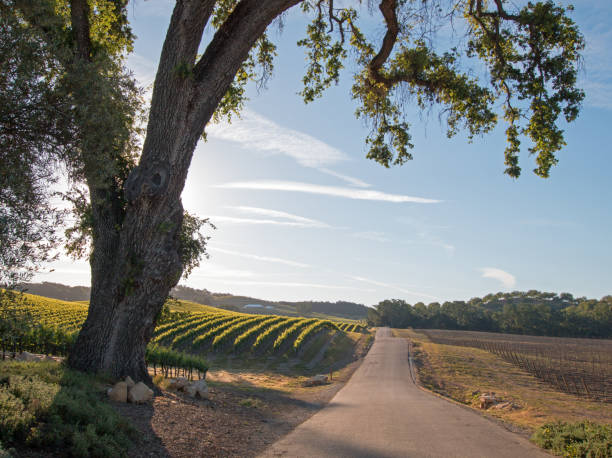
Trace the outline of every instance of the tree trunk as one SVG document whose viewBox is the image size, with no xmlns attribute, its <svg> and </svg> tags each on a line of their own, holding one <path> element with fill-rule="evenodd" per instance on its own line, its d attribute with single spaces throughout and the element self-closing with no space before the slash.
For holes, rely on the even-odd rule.
<svg viewBox="0 0 612 458">
<path fill-rule="evenodd" d="M 180 233 L 183 215 L 183 209 L 180 198 L 196 144 L 251 48 L 273 19 L 300 0 L 242 0 L 216 33 L 203 56 L 195 65 L 198 46 L 215 2 L 178 0 L 174 10 L 162 52 L 154 86 L 147 133 L 139 165 L 131 173 L 124 186 L 125 210 L 116 207 L 121 195 L 98 188 L 93 178 L 89 183 L 93 215 L 93 252 L 90 260 L 92 284 L 89 313 L 68 360 L 70 367 L 90 372 L 102 372 L 114 377 L 130 376 L 136 381 L 150 381 L 145 361 L 146 346 L 152 335 L 157 317 L 172 287 L 177 284 L 183 269 L 180 254 Z M 178 69 L 192 68 L 190 75 Z"/>
</svg>

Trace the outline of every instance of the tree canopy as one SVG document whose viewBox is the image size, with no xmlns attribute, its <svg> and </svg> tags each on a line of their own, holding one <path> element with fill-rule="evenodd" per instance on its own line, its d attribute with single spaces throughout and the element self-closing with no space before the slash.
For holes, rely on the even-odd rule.
<svg viewBox="0 0 612 458">
<path fill-rule="evenodd" d="M 556 294 L 532 290 L 525 292 L 518 292 L 490 294 L 482 298 L 473 298 L 468 301 L 451 301 L 440 304 L 435 302 L 427 305 L 420 303 L 411 305 L 401 300 L 384 300 L 369 312 L 368 320 L 371 325 L 404 328 L 424 328 L 500 332 L 519 334 L 573 337 L 591 337 L 608 338 L 612 337 L 612 296 L 606 296 L 600 299 L 575 298 L 569 293 Z"/>
</svg>

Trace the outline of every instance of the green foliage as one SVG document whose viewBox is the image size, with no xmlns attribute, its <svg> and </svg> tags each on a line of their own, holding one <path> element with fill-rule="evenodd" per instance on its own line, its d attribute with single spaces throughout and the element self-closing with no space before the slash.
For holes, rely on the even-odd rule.
<svg viewBox="0 0 612 458">
<path fill-rule="evenodd" d="M 250 319 L 249 317 L 244 315 L 240 316 L 232 315 L 230 319 L 223 321 L 217 323 L 216 326 L 209 326 L 208 331 L 197 336 L 193 341 L 193 346 L 200 346 L 204 345 L 207 341 L 212 340 L 219 334 L 235 325 L 237 323 Z"/>
<path fill-rule="evenodd" d="M 203 236 L 201 231 L 204 226 L 208 226 L 215 230 L 216 228 L 209 220 L 208 218 L 204 219 L 200 218 L 185 211 L 184 214 L 180 234 L 180 254 L 183 267 L 183 278 L 187 278 L 191 273 L 193 269 L 199 266 L 202 257 L 208 259 L 209 255 L 206 251 L 206 245 L 211 236 Z"/>
<path fill-rule="evenodd" d="M 279 350 L 284 343 L 294 336 L 297 335 L 300 330 L 309 325 L 318 321 L 319 320 L 313 319 L 301 319 L 288 328 L 280 334 L 274 342 L 271 350 L 275 351 Z"/>
<path fill-rule="evenodd" d="M 183 369 L 189 373 L 189 378 L 192 378 L 194 369 L 198 374 L 198 378 L 204 378 L 208 368 L 208 363 L 202 358 L 195 355 L 177 351 L 166 347 L 148 345 L 146 352 L 146 359 L 148 364 L 154 367 L 155 374 L 158 368 L 167 375 L 171 369 Z"/>
<path fill-rule="evenodd" d="M 104 457 L 127 456 L 127 450 L 135 436 L 135 431 L 128 422 L 117 413 L 107 404 L 100 401 L 104 387 L 99 379 L 76 372 L 71 371 L 56 363 L 19 363 L 18 362 L 0 362 L 0 371 L 3 375 L 0 381 L 0 441 L 7 446 L 22 446 L 50 451 L 56 450 L 71 456 L 95 456 Z"/>
<path fill-rule="evenodd" d="M 259 334 L 252 347 L 251 348 L 253 352 L 259 351 L 265 348 L 272 340 L 276 335 L 284 329 L 293 325 L 293 324 L 302 320 L 301 318 L 296 318 L 292 319 L 286 319 L 274 325 L 269 327 L 263 332 Z"/>
<path fill-rule="evenodd" d="M 450 329 L 499 332 L 522 334 L 575 337 L 591 337 L 608 338 L 612 337 L 612 296 L 606 296 L 599 300 L 583 298 L 574 299 L 571 294 L 564 293 L 560 295 L 531 290 L 527 292 L 500 293 L 479 298 L 474 298 L 469 301 L 454 301 L 441 304 L 434 302 L 427 305 L 420 303 L 413 306 L 402 300 L 386 300 L 379 303 L 377 307 L 369 312 L 368 323 L 374 326 L 389 326 L 399 328 L 413 327 L 418 328 Z"/>
<path fill-rule="evenodd" d="M 258 316 L 240 320 L 220 333 L 215 336 L 212 343 L 212 348 L 215 349 L 219 348 L 226 344 L 231 339 L 245 329 L 257 324 L 264 322 L 269 321 L 269 317 L 265 316 Z"/>
<path fill-rule="evenodd" d="M 294 341 L 293 346 L 293 351 L 297 353 L 308 339 L 313 336 L 323 328 L 334 328 L 333 322 L 325 320 L 327 321 L 318 320 L 305 327 L 299 334 Z"/>
<path fill-rule="evenodd" d="M 167 337 L 169 337 L 172 332 L 185 326 L 191 325 L 191 323 L 196 322 L 203 318 L 198 315 L 193 315 L 189 314 L 184 318 L 173 320 L 169 320 L 163 324 L 156 327 L 154 335 L 151 342 L 158 342 Z"/>
<path fill-rule="evenodd" d="M 56 62 L 42 44 L 37 33 L 27 27 L 25 23 L 6 7 L 4 0 L 0 5 L 0 133 L 0 234 L 0 285 L 10 286 L 28 279 L 39 264 L 54 259 L 54 249 L 59 241 L 57 229 L 63 221 L 64 213 L 48 205 L 54 194 L 50 190 L 59 177 L 56 172 L 57 156 L 74 148 L 74 128 L 60 116 L 66 109 L 66 101 L 56 96 L 53 90 L 58 81 L 58 74 L 48 70 L 56 68 Z"/>
<path fill-rule="evenodd" d="M 234 349 L 239 350 L 248 342 L 250 338 L 257 336 L 260 332 L 268 328 L 272 325 L 274 325 L 286 319 L 284 317 L 272 316 L 256 325 L 256 326 L 251 327 L 237 337 L 234 342 Z"/>
<path fill-rule="evenodd" d="M 213 319 L 206 319 L 198 326 L 188 330 L 188 331 L 178 335 L 172 340 L 171 346 L 174 347 L 181 344 L 189 339 L 197 338 L 198 339 L 204 335 L 211 329 L 216 329 L 218 326 L 223 325 L 228 322 L 232 322 L 237 319 L 236 315 L 222 315 L 209 317 Z M 195 340 L 192 344 L 196 344 Z"/>
<path fill-rule="evenodd" d="M 157 329 L 154 336 L 150 342 L 155 343 L 162 342 L 173 338 L 173 341 L 185 333 L 185 332 L 198 327 L 216 318 L 216 316 L 195 314 L 189 318 L 164 325 L 163 328 Z"/>
<path fill-rule="evenodd" d="M 499 119 L 494 110 L 495 101 L 501 101 L 504 120 L 508 123 L 507 134 L 508 145 L 505 152 L 506 174 L 516 178 L 521 172 L 518 161 L 522 136 L 532 141 L 529 153 L 536 156 L 536 175 L 548 177 L 551 167 L 557 163 L 555 155 L 565 144 L 558 120 L 561 114 L 568 123 L 576 119 L 584 94 L 575 84 L 584 39 L 569 16 L 572 9 L 557 6 L 550 0 L 517 6 L 506 0 L 491 2 L 473 1 L 454 2 L 430 1 L 424 2 L 383 0 L 378 4 L 387 28 L 379 46 L 359 25 L 361 13 L 352 7 L 336 7 L 332 1 L 311 0 L 302 2 L 302 10 L 314 17 L 306 32 L 307 37 L 297 43 L 307 49 L 308 64 L 301 94 L 305 102 L 311 102 L 338 80 L 349 56 L 353 56 L 357 68 L 352 93 L 358 104 L 356 115 L 369 123 L 371 130 L 366 141 L 369 147 L 368 157 L 388 167 L 412 159 L 410 127 L 405 116 L 407 105 L 414 104 L 424 111 L 437 104 L 446 118 L 447 134 L 452 136 L 465 129 L 470 137 L 491 131 Z M 455 21 L 467 21 L 467 44 L 439 54 L 432 45 L 436 31 Z M 460 69 L 474 57 L 486 65 L 489 80 L 468 76 L 475 72 Z"/>
<path fill-rule="evenodd" d="M 564 422 L 548 423 L 540 427 L 532 437 L 532 441 L 541 447 L 551 451 L 553 454 L 571 458 L 604 458 L 612 456 L 612 425 L 597 424 L 589 421 L 583 421 L 576 423 L 568 423 Z"/>
<path fill-rule="evenodd" d="M 336 323 L 326 320 L 282 317 L 275 315 L 254 315 L 228 312 L 211 308 L 211 312 L 168 312 L 163 323 L 157 327 L 146 352 L 146 363 L 167 374 L 182 370 L 191 376 L 193 371 L 205 372 L 207 363 L 194 353 L 211 350 L 239 353 L 251 350 L 258 351 L 269 346 L 275 351 L 286 344 L 298 352 L 311 336 L 323 328 L 356 329 L 362 325 L 358 323 Z M 56 355 L 67 355 L 88 312 L 85 304 L 61 301 L 27 294 L 9 293 L 22 300 L 13 304 L 12 315 L 0 315 L 0 349 L 9 352 L 26 351 Z M 186 353 L 175 349 L 180 346 Z M 9 319 L 14 315 L 14 322 Z"/>
</svg>

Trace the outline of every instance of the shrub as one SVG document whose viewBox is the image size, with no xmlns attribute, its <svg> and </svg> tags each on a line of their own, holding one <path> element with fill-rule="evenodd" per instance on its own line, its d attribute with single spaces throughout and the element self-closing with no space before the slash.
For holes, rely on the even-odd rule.
<svg viewBox="0 0 612 458">
<path fill-rule="evenodd" d="M 73 456 L 125 456 L 135 431 L 127 421 L 116 413 L 111 406 L 102 401 L 104 388 L 101 379 L 69 370 L 56 363 L 25 363 L 6 361 L 0 363 L 0 371 L 4 374 L 0 381 L 0 441 L 6 447 L 27 447 L 47 450 L 56 449 Z"/>
<path fill-rule="evenodd" d="M 604 425 L 586 421 L 575 423 L 568 423 L 564 422 L 548 423 L 544 425 L 532 436 L 532 440 L 541 447 L 551 451 L 555 454 L 570 458 L 606 458 L 612 456 L 612 425 Z"/>
</svg>

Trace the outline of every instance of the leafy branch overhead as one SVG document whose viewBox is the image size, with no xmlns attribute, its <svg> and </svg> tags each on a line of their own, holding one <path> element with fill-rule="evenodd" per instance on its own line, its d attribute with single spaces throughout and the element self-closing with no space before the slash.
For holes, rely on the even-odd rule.
<svg viewBox="0 0 612 458">
<path fill-rule="evenodd" d="M 334 0 L 315 0 L 301 3 L 303 11 L 313 16 L 306 38 L 297 43 L 307 49 L 308 64 L 301 94 L 305 102 L 311 102 L 337 81 L 348 57 L 353 56 L 358 69 L 352 91 L 353 98 L 358 102 L 357 116 L 366 120 L 371 128 L 367 141 L 369 148 L 368 157 L 388 167 L 411 159 L 411 137 L 405 115 L 408 104 L 414 101 L 421 110 L 440 104 L 446 117 L 448 137 L 466 129 L 469 138 L 490 131 L 499 120 L 494 105 L 500 100 L 503 117 L 507 123 L 506 174 L 516 178 L 521 172 L 518 162 L 522 136 L 532 141 L 528 151 L 536 157 L 536 175 L 548 177 L 551 167 L 557 163 L 555 155 L 565 144 L 562 130 L 558 125 L 560 114 L 568 123 L 576 119 L 584 93 L 576 87 L 577 71 L 585 41 L 568 14 L 573 9 L 557 6 L 551 1 L 531 2 L 519 9 L 509 0 L 381 0 L 378 6 L 385 23 L 385 33 L 381 44 L 369 39 L 359 24 L 360 12 L 352 7 L 335 7 Z M 455 47 L 441 54 L 431 43 L 436 31 L 453 24 L 458 19 L 466 20 L 466 44 L 462 49 Z M 488 81 L 461 70 L 459 66 L 476 58 L 486 65 Z"/>
</svg>

